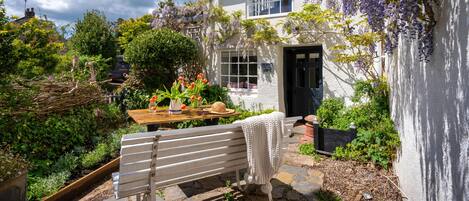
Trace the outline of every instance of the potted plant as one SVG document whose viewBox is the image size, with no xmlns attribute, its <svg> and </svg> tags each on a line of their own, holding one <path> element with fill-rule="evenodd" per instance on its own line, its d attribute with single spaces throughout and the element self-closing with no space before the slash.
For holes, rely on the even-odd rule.
<svg viewBox="0 0 469 201">
<path fill-rule="evenodd" d="M 171 114 L 182 114 L 182 107 L 186 107 L 183 103 L 185 99 L 190 99 L 191 106 L 194 108 L 198 107 L 203 101 L 203 99 L 200 95 L 202 91 L 206 88 L 208 81 L 204 78 L 203 74 L 199 73 L 195 81 L 190 84 L 186 86 L 185 78 L 181 76 L 174 82 L 169 90 L 165 87 L 164 91 L 157 90 L 156 95 L 151 98 L 149 103 L 156 107 L 157 104 L 165 99 L 170 99 L 170 103 L 168 111 Z M 152 102 L 157 103 L 153 105 Z"/>
<path fill-rule="evenodd" d="M 26 200 L 26 189 L 27 173 L 28 163 L 22 158 L 16 155 L 11 154 L 8 150 L 0 149 L 0 196 L 1 200 L 10 201 L 14 201 L 18 200 L 22 201 Z"/>
</svg>

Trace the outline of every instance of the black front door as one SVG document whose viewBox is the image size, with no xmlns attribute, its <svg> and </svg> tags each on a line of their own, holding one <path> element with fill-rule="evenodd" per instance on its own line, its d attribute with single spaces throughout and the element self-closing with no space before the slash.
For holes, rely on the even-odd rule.
<svg viewBox="0 0 469 201">
<path fill-rule="evenodd" d="M 286 110 L 287 116 L 304 116 L 310 114 L 316 114 L 316 111 L 322 100 L 323 94 L 322 71 L 322 46 L 314 46 L 312 47 L 293 47 L 284 49 L 284 82 Z"/>
</svg>

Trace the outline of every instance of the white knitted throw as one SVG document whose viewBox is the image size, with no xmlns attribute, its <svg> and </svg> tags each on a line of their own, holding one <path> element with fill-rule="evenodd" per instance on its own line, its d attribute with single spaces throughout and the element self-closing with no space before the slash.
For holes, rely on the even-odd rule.
<svg viewBox="0 0 469 201">
<path fill-rule="evenodd" d="M 281 159 L 282 138 L 284 134 L 282 123 L 285 117 L 285 114 L 280 112 L 272 112 L 274 113 L 250 117 L 242 121 L 242 128 L 246 140 L 247 148 L 247 157 L 249 166 L 247 174 L 247 179 L 245 175 L 246 183 L 262 184 L 266 184 L 265 188 L 269 195 L 270 200 L 271 198 L 270 192 L 272 188 L 270 184 L 271 179 L 280 167 Z"/>
</svg>

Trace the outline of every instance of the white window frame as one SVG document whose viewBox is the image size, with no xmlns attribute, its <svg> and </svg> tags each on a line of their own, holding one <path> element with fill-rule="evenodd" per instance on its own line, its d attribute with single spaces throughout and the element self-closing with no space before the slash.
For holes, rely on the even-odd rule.
<svg viewBox="0 0 469 201">
<path fill-rule="evenodd" d="M 290 0 L 290 11 L 284 12 L 282 12 L 282 0 L 246 0 L 246 14 L 247 18 L 255 18 L 272 17 L 276 17 L 285 16 L 290 12 L 293 10 L 293 0 Z M 250 15 L 250 8 L 255 7 L 251 5 L 256 5 L 258 11 L 257 12 L 259 13 L 262 7 L 266 5 L 272 4 L 275 2 L 279 2 L 279 11 L 280 12 L 271 14 L 271 8 L 268 8 L 268 14 L 266 14 Z M 253 1 L 257 1 L 258 2 L 253 2 Z"/>
<path fill-rule="evenodd" d="M 244 93 L 247 92 L 252 93 L 256 93 L 258 92 L 259 84 L 259 58 L 257 52 L 254 50 L 247 50 L 247 52 L 252 52 L 256 55 L 257 61 L 255 62 L 250 62 L 249 59 L 249 53 L 246 55 L 249 61 L 245 62 L 240 62 L 238 58 L 237 65 L 238 63 L 238 72 L 236 76 L 238 77 L 238 81 L 237 82 L 239 86 L 239 77 L 248 77 L 248 82 L 250 77 L 258 78 L 257 79 L 256 87 L 255 89 L 245 88 L 228 88 L 229 92 L 240 92 Z M 233 64 L 233 62 L 231 62 L 231 52 L 237 52 L 237 54 L 241 56 L 243 52 L 235 49 L 225 49 L 219 51 L 220 56 L 219 63 L 219 85 L 224 87 L 222 81 L 224 76 L 228 76 L 228 82 L 230 82 L 231 74 L 231 64 Z M 240 68 L 240 64 L 246 64 L 247 66 L 247 75 L 241 75 L 239 74 Z M 256 69 L 257 75 L 250 75 L 249 73 L 249 69 L 252 64 L 256 64 Z M 226 52 L 230 53 L 228 58 L 230 58 L 228 62 L 224 62 L 222 57 L 223 53 L 228 53 Z M 227 75 L 226 75 L 222 73 L 222 69 L 224 64 L 229 66 L 228 73 Z"/>
</svg>

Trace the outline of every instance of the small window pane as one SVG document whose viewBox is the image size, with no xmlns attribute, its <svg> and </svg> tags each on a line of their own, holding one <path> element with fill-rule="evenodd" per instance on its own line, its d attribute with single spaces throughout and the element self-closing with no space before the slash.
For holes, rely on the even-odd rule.
<svg viewBox="0 0 469 201">
<path fill-rule="evenodd" d="M 238 62 L 238 53 L 236 52 L 231 52 L 230 57 L 231 58 L 230 61 L 233 62 Z"/>
<path fill-rule="evenodd" d="M 250 89 L 257 89 L 257 78 L 253 77 L 249 77 L 249 82 L 247 88 Z"/>
<path fill-rule="evenodd" d="M 250 64 L 249 67 L 249 75 L 257 75 L 257 64 Z"/>
<path fill-rule="evenodd" d="M 247 75 L 248 71 L 247 66 L 247 64 L 240 64 L 239 69 L 239 75 Z"/>
<path fill-rule="evenodd" d="M 241 55 L 239 59 L 240 59 L 240 62 L 248 62 L 248 56 L 247 55 L 243 56 Z"/>
<path fill-rule="evenodd" d="M 281 10 L 282 14 L 284 12 L 291 12 L 292 8 L 292 1 L 290 0 L 282 0 L 282 7 L 281 5 L 282 11 Z"/>
<path fill-rule="evenodd" d="M 272 2 L 271 5 L 270 14 L 275 14 L 280 13 L 280 1 L 275 1 L 277 2 Z"/>
<path fill-rule="evenodd" d="M 231 64 L 230 73 L 230 75 L 238 75 L 238 64 L 237 63 L 235 64 Z"/>
<path fill-rule="evenodd" d="M 222 56 L 221 61 L 224 62 L 229 62 L 229 52 L 222 52 Z"/>
<path fill-rule="evenodd" d="M 305 54 L 296 54 L 296 58 L 299 59 L 305 59 L 305 57 L 306 59 Z"/>
<path fill-rule="evenodd" d="M 320 58 L 318 57 L 320 56 L 319 53 L 310 53 L 309 56 L 310 59 Z"/>
<path fill-rule="evenodd" d="M 221 74 L 224 75 L 229 75 L 229 64 L 222 64 L 221 67 Z"/>
<path fill-rule="evenodd" d="M 232 88 L 239 88 L 238 82 L 238 78 L 236 77 L 231 76 L 230 78 L 229 87 Z"/>
<path fill-rule="evenodd" d="M 248 86 L 248 78 L 246 77 L 239 77 L 239 88 L 247 88 Z"/>
</svg>

